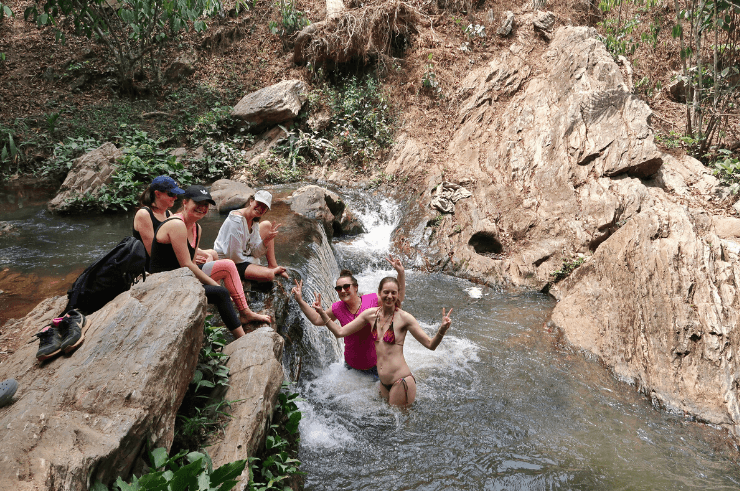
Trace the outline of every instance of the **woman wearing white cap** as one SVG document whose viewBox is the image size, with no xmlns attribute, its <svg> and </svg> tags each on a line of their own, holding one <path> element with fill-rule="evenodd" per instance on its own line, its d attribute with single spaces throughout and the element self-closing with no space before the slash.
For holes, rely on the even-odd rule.
<svg viewBox="0 0 740 491">
<path fill-rule="evenodd" d="M 289 279 L 286 268 L 278 265 L 276 261 L 274 247 L 274 240 L 278 233 L 279 224 L 274 225 L 268 221 L 260 222 L 260 218 L 271 208 L 272 195 L 268 191 L 260 190 L 248 198 L 245 207 L 231 212 L 221 227 L 214 245 L 219 258 L 233 260 L 242 278 L 254 281 L 273 281 L 277 275 Z M 259 257 L 266 256 L 268 266 L 261 266 Z"/>
</svg>

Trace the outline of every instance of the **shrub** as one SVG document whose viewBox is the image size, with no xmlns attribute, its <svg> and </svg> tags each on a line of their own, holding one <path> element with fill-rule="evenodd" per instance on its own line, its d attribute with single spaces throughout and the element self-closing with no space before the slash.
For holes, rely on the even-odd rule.
<svg viewBox="0 0 740 491">
<path fill-rule="evenodd" d="M 39 27 L 50 25 L 55 26 L 57 40 L 64 40 L 64 32 L 58 24 L 61 17 L 72 20 L 76 32 L 89 38 L 96 38 L 103 43 L 115 64 L 121 89 L 126 92 L 133 91 L 134 70 L 148 66 L 157 81 L 161 81 L 161 66 L 164 55 L 163 46 L 191 27 L 196 31 L 204 31 L 207 27 L 203 17 L 212 17 L 222 10 L 221 0 L 195 0 L 164 2 L 156 0 L 118 0 L 113 2 L 108 0 L 45 0 L 42 11 L 34 4 L 26 9 L 25 18 L 35 20 Z M 237 5 L 247 5 L 238 0 Z"/>
<path fill-rule="evenodd" d="M 159 175 L 168 175 L 177 181 L 182 186 L 189 186 L 192 180 L 192 173 L 165 150 L 159 148 L 160 140 L 152 140 L 145 131 L 135 131 L 133 135 L 122 137 L 124 156 L 119 163 L 110 185 L 103 185 L 95 195 L 89 193 L 78 195 L 71 199 L 71 209 L 75 211 L 115 211 L 133 209 L 137 204 L 138 197 L 145 186 L 155 177 Z"/>
<path fill-rule="evenodd" d="M 226 491 L 233 489 L 246 465 L 246 460 L 241 460 L 223 465 L 214 471 L 212 467 L 212 462 L 207 453 L 182 451 L 170 458 L 165 448 L 158 448 L 149 453 L 151 468 L 149 472 L 139 477 L 134 476 L 129 484 L 119 477 L 110 489 L 122 491 L 160 491 L 164 490 L 177 491 L 209 491 L 213 490 Z M 98 481 L 92 486 L 91 491 L 109 491 L 108 487 Z"/>
</svg>

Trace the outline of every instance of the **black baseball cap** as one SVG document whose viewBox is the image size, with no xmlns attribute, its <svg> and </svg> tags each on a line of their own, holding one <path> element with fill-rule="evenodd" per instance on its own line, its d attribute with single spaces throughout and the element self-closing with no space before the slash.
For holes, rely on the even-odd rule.
<svg viewBox="0 0 740 491">
<path fill-rule="evenodd" d="M 200 185 L 192 185 L 186 189 L 183 195 L 183 199 L 190 199 L 196 202 L 207 201 L 215 207 L 216 203 L 213 199 L 208 191 L 204 186 Z"/>
</svg>

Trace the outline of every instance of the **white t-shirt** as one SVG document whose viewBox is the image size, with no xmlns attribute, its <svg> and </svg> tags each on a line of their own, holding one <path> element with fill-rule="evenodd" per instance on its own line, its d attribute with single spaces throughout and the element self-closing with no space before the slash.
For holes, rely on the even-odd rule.
<svg viewBox="0 0 740 491">
<path fill-rule="evenodd" d="M 217 253 L 220 259 L 231 259 L 234 263 L 238 264 L 246 262 L 253 264 L 260 264 L 259 258 L 265 255 L 267 248 L 263 242 L 260 235 L 258 222 L 253 222 L 251 232 L 248 227 L 246 219 L 242 215 L 236 211 L 232 211 L 222 225 L 220 229 L 214 245 L 214 249 Z"/>
</svg>

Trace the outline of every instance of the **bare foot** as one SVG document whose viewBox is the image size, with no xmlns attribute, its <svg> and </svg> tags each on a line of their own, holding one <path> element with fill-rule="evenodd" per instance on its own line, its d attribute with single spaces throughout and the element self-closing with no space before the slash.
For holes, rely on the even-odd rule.
<svg viewBox="0 0 740 491">
<path fill-rule="evenodd" d="M 247 324 L 251 322 L 262 322 L 270 324 L 271 322 L 271 316 L 267 315 L 258 314 L 252 311 L 246 311 L 241 313 L 240 314 L 240 321 L 242 325 Z"/>
<path fill-rule="evenodd" d="M 277 267 L 272 268 L 274 277 L 280 276 L 284 277 L 284 278 L 289 280 L 290 278 L 285 267 L 279 266 L 275 266 Z"/>
</svg>

